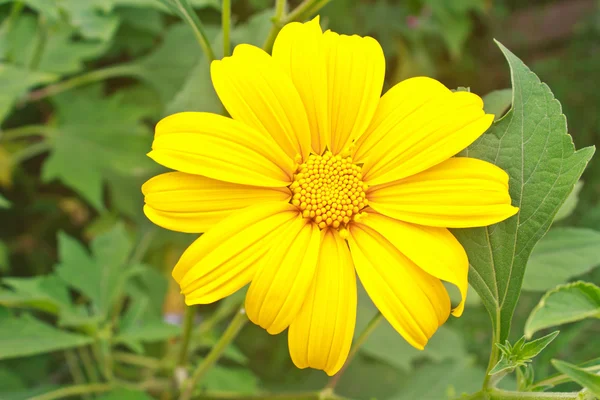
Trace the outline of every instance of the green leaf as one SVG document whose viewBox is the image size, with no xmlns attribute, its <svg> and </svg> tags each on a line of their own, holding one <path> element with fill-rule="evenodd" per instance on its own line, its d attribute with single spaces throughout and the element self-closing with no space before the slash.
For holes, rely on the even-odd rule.
<svg viewBox="0 0 600 400">
<path fill-rule="evenodd" d="M 68 312 L 72 307 L 71 299 L 66 285 L 61 279 L 54 275 L 40 276 L 26 278 L 6 278 L 2 280 L 2 283 L 11 289 L 0 288 L 0 305 L 8 307 L 31 308 L 47 312 L 56 315 L 60 315 L 61 311 Z"/>
<path fill-rule="evenodd" d="M 23 315 L 20 317 L 0 317 L 0 360 L 9 358 L 22 357 L 62 350 L 86 345 L 92 342 L 92 338 L 60 330 L 40 321 L 29 315 Z"/>
<path fill-rule="evenodd" d="M 598 397 L 600 397 L 600 376 L 593 373 L 580 368 L 572 364 L 563 361 L 557 360 L 552 360 L 552 363 L 556 368 L 558 370 L 564 374 L 568 375 L 574 381 L 578 383 L 589 390 L 593 394 Z"/>
<path fill-rule="evenodd" d="M 56 274 L 68 284 L 90 299 L 98 315 L 105 317 L 124 288 L 125 283 L 133 270 L 126 265 L 127 258 L 131 250 L 131 242 L 122 225 L 120 223 L 112 229 L 93 240 L 91 245 L 92 251 L 91 256 L 82 245 L 74 239 L 61 232 L 58 237 L 60 264 L 56 266 Z"/>
<path fill-rule="evenodd" d="M 120 388 L 107 393 L 100 396 L 96 397 L 96 400 L 153 400 L 153 398 L 144 392 L 136 390 L 130 389 Z"/>
<path fill-rule="evenodd" d="M 518 214 L 498 224 L 481 228 L 452 230 L 466 250 L 470 261 L 470 282 L 479 294 L 491 317 L 496 342 L 503 342 L 508 336 L 512 317 L 519 295 L 527 261 L 535 244 L 549 228 L 554 216 L 573 188 L 594 152 L 592 147 L 575 151 L 571 137 L 567 134 L 566 122 L 559 103 L 553 96 L 549 88 L 510 51 L 498 43 L 510 66 L 513 86 L 512 108 L 503 118 L 493 124 L 489 131 L 461 154 L 465 156 L 486 160 L 499 166 L 509 174 L 509 191 L 514 205 L 521 209 Z"/>
<path fill-rule="evenodd" d="M 114 339 L 118 342 L 152 342 L 161 341 L 181 335 L 181 328 L 178 326 L 169 324 L 160 319 L 152 319 L 150 320 L 141 320 L 119 333 L 119 335 Z"/>
<path fill-rule="evenodd" d="M 496 90 L 489 93 L 483 97 L 484 107 L 485 112 L 489 114 L 494 114 L 495 120 L 499 120 L 505 113 L 511 105 L 512 99 L 512 89 L 503 89 L 499 90 Z"/>
<path fill-rule="evenodd" d="M 269 9 L 262 11 L 255 14 L 242 24 L 236 25 L 231 33 L 231 39 L 233 43 L 238 44 L 246 43 L 260 47 L 262 46 L 267 37 L 272 25 L 273 11 Z"/>
<path fill-rule="evenodd" d="M 580 192 L 583 187 L 583 181 L 579 180 L 576 184 L 571 192 L 554 218 L 554 222 L 557 222 L 566 218 L 572 214 L 576 207 L 578 202 Z"/>
<path fill-rule="evenodd" d="M 11 204 L 4 196 L 0 195 L 0 209 L 3 209 L 10 208 Z M 0 115 L 0 119 L 1 121 L 1 117 Z"/>
<path fill-rule="evenodd" d="M 222 113 L 222 108 L 221 103 L 214 90 L 210 75 L 209 66 L 203 57 L 193 69 L 186 80 L 181 89 L 167 106 L 166 113 L 171 114 L 187 111 L 199 111 L 217 113 Z"/>
<path fill-rule="evenodd" d="M 85 38 L 90 39 L 97 39 L 101 41 L 106 42 L 110 40 L 116 31 L 119 24 L 119 20 L 118 16 L 110 12 L 112 9 L 112 5 L 110 1 L 102 0 L 88 0 L 84 1 L 76 0 L 58 0 L 58 5 L 62 11 L 69 15 L 71 24 L 78 29 L 79 33 Z"/>
<path fill-rule="evenodd" d="M 59 179 L 78 193 L 98 210 L 103 210 L 103 184 L 107 175 L 114 174 L 122 176 L 144 176 L 157 168 L 145 155 L 150 147 L 152 138 L 147 127 L 142 121 L 145 110 L 134 103 L 124 103 L 123 94 L 119 93 L 107 98 L 103 98 L 99 86 L 86 89 L 67 92 L 52 99 L 57 108 L 57 131 L 60 133 L 52 137 L 52 152 L 43 166 L 42 179 L 46 182 Z"/>
<path fill-rule="evenodd" d="M 525 343 L 519 351 L 518 355 L 524 359 L 532 359 L 538 355 L 542 351 L 559 335 L 559 331 L 554 331 L 554 332 L 530 342 Z"/>
<path fill-rule="evenodd" d="M 512 372 L 514 370 L 518 367 L 525 367 L 536 356 L 548 346 L 558 335 L 560 331 L 556 331 L 543 337 L 530 342 L 525 343 L 525 337 L 521 337 L 512 347 L 508 341 L 507 341 L 505 345 L 497 344 L 496 345 L 501 351 L 502 355 L 497 364 L 490 370 L 489 375 L 494 375 L 504 371 Z"/>
<path fill-rule="evenodd" d="M 564 283 L 574 277 L 584 274 L 600 264 L 600 232 L 594 230 L 582 228 L 552 228 L 536 245 L 527 264 L 523 282 L 523 290 L 545 291 Z"/>
<path fill-rule="evenodd" d="M 259 382 L 257 377 L 248 369 L 226 367 L 217 365 L 211 368 L 203 379 L 201 384 L 199 387 L 205 390 L 218 391 L 230 391 L 242 395 L 247 395 L 256 393 L 258 390 Z"/>
<path fill-rule="evenodd" d="M 546 293 L 531 313 L 525 325 L 525 336 L 530 337 L 536 332 L 542 329 L 581 320 L 587 318 L 600 318 L 600 288 L 594 284 L 581 281 L 565 285 L 562 285 Z"/>
</svg>

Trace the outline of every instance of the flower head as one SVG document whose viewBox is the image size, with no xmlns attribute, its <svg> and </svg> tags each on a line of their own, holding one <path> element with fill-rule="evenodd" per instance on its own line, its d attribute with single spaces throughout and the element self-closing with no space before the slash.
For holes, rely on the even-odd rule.
<svg viewBox="0 0 600 400">
<path fill-rule="evenodd" d="M 175 231 L 204 233 L 183 254 L 172 272 L 189 305 L 213 303 L 250 284 L 245 301 L 248 318 L 274 335 L 288 329 L 291 358 L 299 368 L 314 367 L 333 375 L 343 366 L 351 346 L 356 316 L 357 291 L 356 274 L 385 319 L 414 347 L 421 349 L 450 314 L 461 316 L 467 289 L 468 260 L 464 249 L 447 228 L 477 227 L 499 222 L 515 214 L 508 191 L 508 175 L 495 165 L 477 159 L 452 157 L 476 140 L 491 124 L 494 116 L 484 113 L 482 99 L 471 92 L 452 92 L 437 81 L 426 77 L 409 78 L 393 87 L 380 99 L 386 67 L 382 49 L 373 38 L 323 33 L 317 19 L 305 24 L 293 23 L 285 26 L 277 38 L 272 56 L 251 45 L 238 45 L 232 56 L 212 63 L 211 76 L 216 91 L 231 117 L 191 112 L 171 115 L 158 123 L 150 158 L 176 171 L 156 176 L 143 185 L 146 216 L 155 223 Z M 459 288 L 463 299 L 453 310 L 443 280 Z"/>
</svg>

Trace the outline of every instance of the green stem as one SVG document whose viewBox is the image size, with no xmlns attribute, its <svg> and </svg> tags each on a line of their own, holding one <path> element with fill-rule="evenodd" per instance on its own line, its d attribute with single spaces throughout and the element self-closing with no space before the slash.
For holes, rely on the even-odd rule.
<svg viewBox="0 0 600 400">
<path fill-rule="evenodd" d="M 240 308 L 219 340 L 206 357 L 196 369 L 191 377 L 186 383 L 184 391 L 180 397 L 180 400 L 190 400 L 192 397 L 194 389 L 210 369 L 218 360 L 222 354 L 231 343 L 248 320 L 244 309 Z"/>
<path fill-rule="evenodd" d="M 501 310 L 497 309 L 496 314 L 496 323 L 492 338 L 492 342 L 490 356 L 483 384 L 483 389 L 486 389 L 496 384 L 499 381 L 495 379 L 492 380 L 492 376 L 488 374 L 492 370 L 499 360 L 500 354 L 500 350 L 495 344 L 499 342 L 500 332 L 500 311 Z"/>
<path fill-rule="evenodd" d="M 363 331 L 355 342 L 351 349 L 347 359 L 344 365 L 337 374 L 331 377 L 325 388 L 331 391 L 336 387 L 341 377 L 345 371 L 348 366 L 356 355 L 360 348 L 372 333 L 377 327 L 383 318 L 382 314 L 378 312 L 371 320 L 367 326 Z"/>
<path fill-rule="evenodd" d="M 58 389 L 41 395 L 30 397 L 29 400 L 52 400 L 64 398 L 73 396 L 89 394 L 94 393 L 99 393 L 106 392 L 112 389 L 114 387 L 109 384 L 91 384 L 87 385 L 77 385 Z"/>
<path fill-rule="evenodd" d="M 489 392 L 489 399 L 492 400 L 555 400 L 557 399 L 574 400 L 578 399 L 578 392 L 516 392 L 497 389 L 491 389 Z"/>
<path fill-rule="evenodd" d="M 12 154 L 11 156 L 11 160 L 13 164 L 17 164 L 25 161 L 48 151 L 51 149 L 51 143 L 48 141 L 40 141 L 35 143 L 34 143 L 19 151 Z"/>
<path fill-rule="evenodd" d="M 15 22 L 19 17 L 24 7 L 24 1 L 15 1 L 12 6 L 9 16 L 5 19 L 0 27 L 0 36 L 3 36 L 7 34 L 11 31 L 12 27 Z M 1 58 L 5 58 L 11 61 L 13 60 L 10 54 L 0 54 Z"/>
<path fill-rule="evenodd" d="M 561 375 L 554 376 L 541 381 L 537 382 L 530 387 L 530 389 L 534 389 L 543 387 L 548 386 L 555 386 L 559 384 L 571 381 L 572 379 L 568 376 L 564 374 L 559 374 Z M 600 365 L 585 368 L 581 368 L 589 372 L 595 372 L 600 371 Z"/>
<path fill-rule="evenodd" d="M 82 362 L 85 371 L 89 381 L 94 382 L 94 383 L 99 382 L 99 377 L 89 354 L 87 348 L 83 347 L 84 348 L 77 348 L 77 352 Z"/>
<path fill-rule="evenodd" d="M 39 23 L 38 24 L 37 41 L 34 48 L 33 54 L 29 62 L 29 70 L 37 70 L 42 58 L 47 41 L 48 33 L 46 18 L 41 14 L 38 19 Z"/>
<path fill-rule="evenodd" d="M 245 395 L 229 394 L 225 393 L 221 394 L 217 393 L 206 393 L 195 398 L 198 400 L 325 400 L 342 399 L 338 397 L 327 397 L 318 392 L 302 392 L 298 393 L 289 393 L 271 394 Z"/>
<path fill-rule="evenodd" d="M 100 369 L 104 377 L 108 381 L 112 381 L 113 377 L 112 365 L 112 361 L 110 357 L 109 351 L 103 350 L 97 342 L 91 346 L 94 355 L 97 361 L 101 368 Z"/>
<path fill-rule="evenodd" d="M 230 33 L 231 27 L 231 0 L 222 0 L 222 22 L 223 44 L 223 57 L 226 57 L 230 55 L 231 47 Z"/>
<path fill-rule="evenodd" d="M 215 61 L 215 56 L 202 23 L 193 9 L 189 4 L 187 0 L 174 0 L 180 11 L 182 17 L 192 29 L 200 46 L 207 58 L 209 66 L 214 59 Z"/>
<path fill-rule="evenodd" d="M 107 79 L 111 78 L 127 76 L 136 76 L 136 69 L 130 64 L 121 64 L 100 69 L 83 74 L 45 87 L 32 92 L 27 96 L 27 101 L 31 102 L 40 100 L 47 97 L 55 95 L 74 88 Z"/>
<path fill-rule="evenodd" d="M 178 366 L 185 366 L 187 363 L 188 356 L 192 330 L 193 330 L 195 315 L 196 308 L 192 306 L 188 306 L 185 310 L 183 325 L 183 331 L 180 350 L 178 361 Z"/>
<path fill-rule="evenodd" d="M 0 131 L 0 140 L 6 141 L 11 140 L 15 140 L 29 137 L 34 136 L 41 136 L 50 137 L 55 134 L 56 134 L 56 130 L 54 128 L 44 125 L 28 125 L 19 127 L 6 130 Z"/>
<path fill-rule="evenodd" d="M 68 368 L 73 378 L 74 383 L 77 385 L 81 385 L 87 383 L 83 372 L 80 366 L 76 355 L 73 350 L 65 350 L 65 356 L 67 363 Z"/>
<path fill-rule="evenodd" d="M 288 22 L 298 21 L 302 21 L 308 19 L 314 15 L 318 13 L 318 11 L 328 4 L 332 0 L 317 0 L 308 8 L 297 14 L 290 14 L 290 19 Z"/>
<path fill-rule="evenodd" d="M 283 19 L 285 15 L 286 5 L 286 0 L 276 0 L 274 17 L 272 19 L 272 26 L 265 42 L 262 48 L 267 52 L 271 52 L 274 42 L 278 33 L 283 26 Z"/>
<path fill-rule="evenodd" d="M 113 359 L 116 361 L 127 364 L 143 367 L 153 370 L 162 368 L 162 362 L 156 358 L 127 353 L 121 352 L 113 352 Z"/>
</svg>

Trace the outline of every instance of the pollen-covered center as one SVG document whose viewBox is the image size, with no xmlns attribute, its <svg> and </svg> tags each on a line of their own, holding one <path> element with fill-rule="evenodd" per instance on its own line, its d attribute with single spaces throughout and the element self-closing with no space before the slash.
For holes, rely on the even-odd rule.
<svg viewBox="0 0 600 400">
<path fill-rule="evenodd" d="M 361 167 L 353 163 L 350 157 L 345 158 L 339 155 L 334 156 L 328 151 L 323 155 L 310 155 L 304 164 L 300 165 L 294 177 L 294 181 L 290 187 L 293 193 L 292 204 L 300 209 L 304 217 L 313 219 L 321 229 L 331 226 L 336 229 L 346 224 L 368 204 L 365 193 L 366 187 L 362 180 Z"/>
</svg>

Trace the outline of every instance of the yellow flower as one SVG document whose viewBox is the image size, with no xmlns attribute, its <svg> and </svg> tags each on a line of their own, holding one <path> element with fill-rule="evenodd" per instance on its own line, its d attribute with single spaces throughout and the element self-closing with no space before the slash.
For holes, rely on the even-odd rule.
<svg viewBox="0 0 600 400">
<path fill-rule="evenodd" d="M 188 305 L 212 303 L 233 293 L 251 282 L 245 304 L 248 318 L 274 335 L 288 329 L 291 360 L 300 368 L 313 367 L 334 375 L 346 361 L 353 337 L 357 304 L 356 273 L 376 306 L 395 329 L 412 345 L 420 350 L 451 313 L 461 316 L 467 289 L 468 260 L 465 251 L 447 228 L 479 227 L 502 221 L 518 212 L 511 204 L 506 173 L 492 164 L 472 158 L 451 158 L 478 138 L 492 124 L 493 116 L 483 112 L 481 98 L 470 92 L 452 92 L 436 80 L 419 76 L 399 83 L 381 97 L 386 62 L 380 45 L 373 38 L 323 33 L 317 19 L 305 24 L 291 23 L 283 28 L 275 43 L 272 56 L 251 45 L 238 45 L 232 56 L 212 63 L 211 72 L 214 88 L 232 118 L 206 113 L 179 113 L 159 121 L 150 157 L 161 164 L 176 171 L 153 177 L 143 187 L 146 216 L 159 226 L 182 232 L 206 232 L 184 252 L 173 271 Z M 456 285 L 463 299 L 453 310 L 442 280 Z"/>
</svg>

